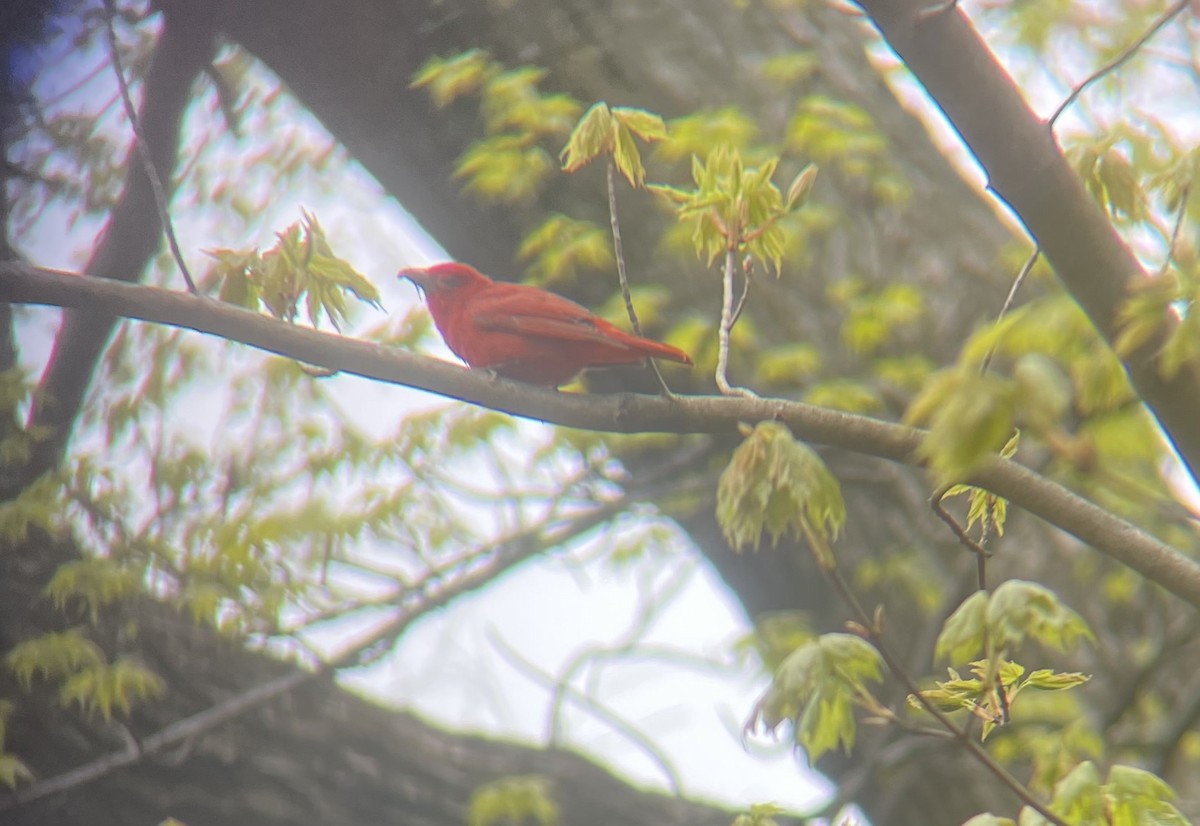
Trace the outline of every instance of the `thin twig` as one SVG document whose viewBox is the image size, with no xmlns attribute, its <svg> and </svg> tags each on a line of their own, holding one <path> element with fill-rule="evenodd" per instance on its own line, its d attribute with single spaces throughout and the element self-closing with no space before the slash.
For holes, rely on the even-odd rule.
<svg viewBox="0 0 1200 826">
<path fill-rule="evenodd" d="M 1034 266 L 1040 254 L 1040 246 L 1035 245 L 1033 250 L 1017 274 L 994 323 L 997 327 L 1011 309 L 1017 293 Z M 980 375 L 987 373 L 999 345 L 999 338 L 988 350 L 981 364 Z"/>
<path fill-rule="evenodd" d="M 514 649 L 494 631 L 488 634 L 493 644 L 500 652 L 507 662 L 522 673 L 547 687 L 561 688 L 562 694 L 638 746 L 660 770 L 666 778 L 672 794 L 677 798 L 681 798 L 684 792 L 683 780 L 666 754 L 660 750 L 652 740 L 615 712 L 595 699 L 569 685 L 563 685 L 550 674 L 541 669 Z"/>
<path fill-rule="evenodd" d="M 1180 195 L 1180 202 L 1168 244 L 1167 253 L 1157 276 L 1164 277 L 1173 262 L 1183 224 L 1185 220 L 1190 193 L 1190 182 L 1183 185 Z"/>
<path fill-rule="evenodd" d="M 1058 119 L 1081 95 L 1085 90 L 1108 74 L 1116 70 L 1133 57 L 1144 45 L 1177 16 L 1189 6 L 1191 0 L 1177 0 L 1138 38 L 1121 52 L 1093 73 L 1073 89 L 1069 96 L 1060 104 L 1048 121 L 1048 126 L 1053 129 Z"/>
<path fill-rule="evenodd" d="M 941 520 L 947 524 L 958 539 L 976 558 L 977 572 L 977 584 L 979 590 L 986 590 L 986 561 L 990 554 L 983 545 L 972 539 L 967 532 L 949 512 L 943 507 L 941 503 L 946 494 L 947 489 L 943 487 L 937 490 L 930 499 L 929 503 L 934 512 Z"/>
<path fill-rule="evenodd" d="M 76 787 L 131 765 L 170 746 L 199 736 L 297 688 L 346 668 L 361 666 L 390 647 L 416 620 L 466 594 L 477 590 L 518 564 L 543 551 L 591 529 L 614 514 L 614 506 L 606 504 L 598 507 L 557 530 L 545 532 L 541 529 L 510 537 L 486 565 L 463 574 L 453 581 L 440 585 L 443 569 L 431 572 L 396 601 L 399 610 L 394 617 L 377 628 L 363 640 L 350 646 L 310 671 L 296 670 L 252 687 L 201 712 L 170 724 L 134 744 L 4 797 L 0 797 L 0 812 Z M 419 597 L 413 604 L 403 605 L 414 593 Z"/>
<path fill-rule="evenodd" d="M 729 248 L 726 252 L 723 270 L 722 306 L 718 338 L 718 359 L 715 376 L 718 389 L 723 395 L 733 395 L 751 398 L 758 396 L 748 389 L 731 386 L 727 378 L 730 334 L 735 319 L 733 302 L 734 280 L 734 271 L 736 267 L 735 251 Z"/>
<path fill-rule="evenodd" d="M 750 287 L 753 263 L 753 261 L 748 255 L 743 264 L 742 271 L 744 276 L 743 287 L 741 294 L 734 309 L 730 326 L 732 328 L 740 318 L 746 304 Z"/>
<path fill-rule="evenodd" d="M 184 259 L 173 226 L 168 207 L 168 199 L 162 182 L 152 161 L 148 147 L 142 132 L 121 61 L 114 21 L 117 15 L 115 0 L 104 0 L 106 25 L 113 66 L 126 114 L 130 122 L 134 136 L 135 150 L 140 158 L 147 176 L 171 254 L 180 270 L 189 292 L 198 295 L 198 290 Z"/>
<path fill-rule="evenodd" d="M 621 292 L 633 331 L 640 337 L 645 337 L 633 304 L 627 274 L 617 210 L 615 184 L 615 163 L 610 155 L 606 165 L 607 193 L 615 257 Z M 646 359 L 666 397 L 675 398 L 660 371 L 654 358 Z"/>
<path fill-rule="evenodd" d="M 900 681 L 909 695 L 915 698 L 925 711 L 935 718 L 968 752 L 1009 789 L 1026 805 L 1034 809 L 1046 819 L 1057 826 L 1069 826 L 1066 822 L 1052 812 L 1032 795 L 1029 789 L 1003 767 L 964 730 L 954 723 L 949 716 L 924 696 L 915 682 L 885 644 L 875 623 L 855 596 L 837 568 L 837 566 L 821 568 L 842 599 L 851 609 L 871 645 L 878 651 L 886 666 L 896 679 Z"/>
<path fill-rule="evenodd" d="M 679 569 L 673 580 L 664 587 L 661 593 L 652 597 L 641 605 L 637 615 L 621 639 L 610 646 L 589 646 L 580 651 L 559 670 L 559 675 L 554 683 L 553 699 L 547 728 L 551 744 L 557 742 L 561 729 L 561 719 L 564 700 L 571 689 L 571 681 L 585 665 L 603 656 L 613 657 L 633 649 L 641 638 L 647 633 L 657 614 L 666 602 L 677 596 L 692 578 L 693 570 L 690 566 Z"/>
</svg>

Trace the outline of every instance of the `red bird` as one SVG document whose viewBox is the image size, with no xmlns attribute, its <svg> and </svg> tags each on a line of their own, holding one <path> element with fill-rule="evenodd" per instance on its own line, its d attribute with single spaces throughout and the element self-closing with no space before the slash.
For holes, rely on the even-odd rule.
<svg viewBox="0 0 1200 826">
<path fill-rule="evenodd" d="M 587 368 L 641 363 L 649 356 L 691 365 L 693 360 L 679 348 L 630 334 L 591 314 L 586 308 L 563 297 L 535 287 L 494 281 L 469 266 L 454 262 L 401 270 L 398 277 L 407 278 L 421 288 L 433 319 L 449 348 L 472 368 L 487 369 L 505 377 L 537 385 L 557 387 Z"/>
</svg>

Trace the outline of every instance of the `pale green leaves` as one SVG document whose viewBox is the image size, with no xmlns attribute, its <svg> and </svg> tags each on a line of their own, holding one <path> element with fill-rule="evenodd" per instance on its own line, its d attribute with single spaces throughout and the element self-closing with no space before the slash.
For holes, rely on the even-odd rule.
<svg viewBox="0 0 1200 826">
<path fill-rule="evenodd" d="M 25 763 L 15 755 L 3 751 L 6 738 L 7 721 L 16 706 L 10 701 L 0 699 L 0 784 L 10 789 L 16 788 L 18 784 L 32 781 L 34 777 L 33 773 Z"/>
<path fill-rule="evenodd" d="M 1066 157 L 1081 177 L 1086 188 L 1096 201 L 1101 204 L 1112 217 L 1125 217 L 1137 220 L 1146 217 L 1146 200 L 1136 170 L 1114 136 L 1106 136 L 1098 140 L 1077 142 L 1067 150 Z"/>
<path fill-rule="evenodd" d="M 123 656 L 110 663 L 97 645 L 75 629 L 45 635 L 17 644 L 5 658 L 5 664 L 27 690 L 36 679 L 60 683 L 59 700 L 64 705 L 77 705 L 87 712 L 98 712 L 107 720 L 116 709 L 128 715 L 134 701 L 159 696 L 164 689 L 161 679 L 135 660 Z"/>
<path fill-rule="evenodd" d="M 151 699 L 160 696 L 166 687 L 159 677 L 134 659 L 122 657 L 111 663 L 103 663 L 92 668 L 84 669 L 68 677 L 60 689 L 60 700 L 66 705 L 76 705 L 88 713 L 98 713 L 105 719 L 111 718 L 115 709 L 128 716 L 135 700 Z"/>
<path fill-rule="evenodd" d="M 1081 617 L 1061 603 L 1052 591 L 1036 583 L 1019 580 L 1008 580 L 991 592 L 978 591 L 966 599 L 945 623 L 936 643 L 936 656 L 954 662 L 966 662 L 980 655 L 989 660 L 995 660 L 1027 639 L 1062 650 L 1081 637 L 1091 639 L 1092 635 Z"/>
<path fill-rule="evenodd" d="M 593 223 L 575 219 L 555 212 L 524 236 L 518 251 L 518 257 L 531 262 L 527 272 L 528 281 L 537 284 L 548 284 L 569 280 L 581 269 L 601 270 L 613 265 L 612 248 L 605 230 Z"/>
<path fill-rule="evenodd" d="M 1173 790 L 1160 778 L 1145 770 L 1116 764 L 1109 771 L 1107 782 L 1101 782 L 1100 773 L 1091 761 L 1081 763 L 1056 784 L 1049 809 L 1070 824 L 1108 824 L 1112 826 L 1187 826 L 1191 822 L 1170 802 L 1175 796 Z M 1018 821 L 1019 826 L 1047 826 L 1048 820 L 1032 809 L 1023 808 Z"/>
<path fill-rule="evenodd" d="M 635 187 L 642 187 L 645 181 L 645 169 L 634 136 L 648 142 L 660 141 L 667 136 L 666 126 L 658 115 L 639 109 L 624 107 L 609 107 L 605 102 L 598 102 L 585 112 L 572 132 L 561 154 L 564 171 L 574 172 L 601 155 L 610 155 L 618 171 Z"/>
<path fill-rule="evenodd" d="M 830 543 L 837 535 L 845 520 L 844 502 L 836 479 L 813 450 L 793 437 L 787 427 L 777 422 L 763 422 L 758 424 L 736 450 L 720 479 L 717 494 L 716 517 L 730 546 L 739 552 L 748 547 L 757 550 L 765 532 L 774 544 L 785 535 L 806 539 L 822 568 L 833 567 Z"/>
<path fill-rule="evenodd" d="M 704 160 L 693 155 L 692 172 L 694 188 L 689 190 L 663 185 L 649 187 L 673 204 L 678 218 L 693 229 L 692 241 L 698 253 L 710 263 L 727 251 L 748 254 L 780 271 L 787 237 L 778 221 L 800 209 L 815 183 L 816 167 L 810 164 L 798 173 L 789 185 L 786 197 L 771 180 L 780 159 L 772 158 L 757 167 L 746 167 L 739 150 L 723 144 L 712 148 Z"/>
<path fill-rule="evenodd" d="M 1177 272 L 1138 282 L 1120 306 L 1117 315 L 1118 333 L 1113 347 L 1122 358 L 1128 358 L 1138 350 L 1161 336 L 1157 357 L 1159 375 L 1165 380 L 1171 380 L 1186 366 L 1200 369 L 1200 284 Z"/>
<path fill-rule="evenodd" d="M 505 133 L 484 138 L 472 144 L 458 159 L 455 166 L 454 177 L 465 181 L 465 189 L 486 202 L 529 204 L 535 197 L 554 166 L 552 158 L 530 135 Z"/>
<path fill-rule="evenodd" d="M 779 826 L 775 816 L 784 813 L 784 809 L 775 804 L 765 803 L 767 804 L 753 804 L 750 808 L 749 812 L 738 815 L 733 822 L 732 826 Z"/>
<path fill-rule="evenodd" d="M 1007 515 L 1007 500 L 981 488 L 967 485 L 958 484 L 952 486 L 943 494 L 942 499 L 965 494 L 968 496 L 967 531 L 978 524 L 982 535 L 993 534 L 1003 537 Z M 1001 450 L 1000 455 L 1005 458 L 1010 458 L 1015 454 L 1020 442 L 1020 432 L 1012 436 Z"/>
<path fill-rule="evenodd" d="M 487 826 L 507 824 L 536 824 L 540 826 L 554 826 L 560 819 L 558 807 L 552 798 L 546 778 L 539 776 L 505 777 L 480 787 L 473 793 L 468 806 L 467 820 L 468 826 Z"/>
<path fill-rule="evenodd" d="M 493 71 L 491 62 L 486 52 L 479 49 L 472 49 L 448 58 L 434 57 L 427 60 L 414 76 L 410 86 L 414 88 L 426 88 L 437 108 L 444 108 L 461 96 L 477 92 Z"/>
<path fill-rule="evenodd" d="M 136 592 L 140 586 L 141 572 L 122 566 L 110 559 L 99 557 L 87 557 L 65 563 L 58 567 L 44 591 L 58 610 L 63 610 L 70 599 L 78 599 L 83 602 L 93 623 L 97 621 L 100 608 L 121 598 Z"/>
<path fill-rule="evenodd" d="M 346 261 L 335 255 L 316 217 L 303 211 L 303 218 L 277 234 L 276 244 L 267 251 L 218 249 L 205 251 L 217 261 L 210 269 L 207 279 L 220 284 L 219 299 L 253 310 L 264 308 L 275 318 L 294 323 L 299 315 L 302 303 L 309 322 L 317 328 L 324 313 L 336 330 L 349 317 L 348 295 L 378 308 L 380 296 L 377 289 Z"/>
<path fill-rule="evenodd" d="M 454 177 L 464 181 L 466 190 L 485 202 L 519 204 L 531 202 L 554 171 L 555 165 L 552 157 L 540 143 L 545 137 L 562 135 L 569 131 L 583 107 L 569 95 L 544 93 L 537 87 L 547 72 L 540 68 L 525 66 L 507 70 L 484 51 L 474 49 L 449 58 L 432 58 L 415 74 L 411 86 L 428 90 L 434 104 L 441 108 L 463 96 L 479 94 L 485 137 L 471 145 L 457 160 Z"/>
<path fill-rule="evenodd" d="M 936 687 L 921 692 L 921 698 L 947 712 L 965 710 L 982 720 L 981 739 L 985 739 L 997 725 L 1006 722 L 1017 696 L 1026 688 L 1048 691 L 1066 690 L 1081 685 L 1089 680 L 1090 676 L 1075 672 L 1056 672 L 1051 669 L 1039 669 L 1027 675 L 1025 668 L 1018 663 L 1003 661 L 993 673 L 993 661 L 981 660 L 971 663 L 972 677 L 963 677 L 956 669 L 948 669 L 949 679 L 935 682 Z M 909 696 L 909 706 L 922 709 L 922 703 L 917 698 Z"/>
<path fill-rule="evenodd" d="M 757 704 L 746 728 L 750 730 L 758 727 L 774 731 L 785 719 L 794 721 L 796 743 L 805 749 L 811 764 L 827 751 L 840 746 L 847 751 L 853 746 L 856 734 L 855 705 L 876 710 L 877 705 L 866 686 L 866 682 L 879 682 L 881 678 L 881 659 L 875 648 L 861 638 L 849 634 L 835 633 L 821 636 L 796 650 L 785 659 L 775 674 L 770 687 Z"/>
<path fill-rule="evenodd" d="M 926 424 L 929 430 L 917 451 L 926 461 L 939 485 L 961 481 L 998 450 L 1012 434 L 1019 387 L 1016 382 L 991 373 L 982 374 L 967 366 L 946 369 L 931 377 L 904 415 L 907 424 Z"/>
</svg>

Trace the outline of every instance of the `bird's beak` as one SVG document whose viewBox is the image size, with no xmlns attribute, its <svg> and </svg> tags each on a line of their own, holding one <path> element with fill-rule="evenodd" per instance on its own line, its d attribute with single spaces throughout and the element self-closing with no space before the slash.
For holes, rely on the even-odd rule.
<svg viewBox="0 0 1200 826">
<path fill-rule="evenodd" d="M 428 275 L 424 268 L 415 267 L 411 268 L 403 268 L 397 273 L 397 278 L 410 280 L 423 294 L 427 288 Z"/>
</svg>

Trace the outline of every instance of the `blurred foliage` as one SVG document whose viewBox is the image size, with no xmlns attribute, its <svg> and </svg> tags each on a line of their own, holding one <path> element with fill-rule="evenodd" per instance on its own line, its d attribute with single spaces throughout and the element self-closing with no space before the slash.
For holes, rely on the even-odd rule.
<svg viewBox="0 0 1200 826">
<path fill-rule="evenodd" d="M 475 790 L 468 805 L 467 820 L 468 826 L 505 826 L 509 824 L 535 824 L 539 826 L 554 826 L 560 822 L 560 812 L 550 793 L 550 786 L 546 778 L 535 776 L 502 778 L 482 786 Z"/>
</svg>

